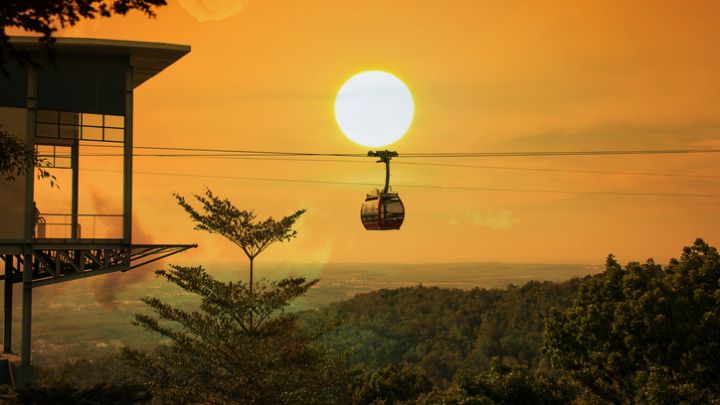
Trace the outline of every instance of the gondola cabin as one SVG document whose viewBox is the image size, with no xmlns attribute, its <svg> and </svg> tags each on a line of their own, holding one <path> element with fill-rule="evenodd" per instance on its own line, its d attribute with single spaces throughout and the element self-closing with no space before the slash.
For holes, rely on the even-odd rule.
<svg viewBox="0 0 720 405">
<path fill-rule="evenodd" d="M 382 193 L 375 189 L 374 192 L 368 195 L 361 209 L 361 220 L 366 230 L 399 230 L 404 220 L 405 214 L 404 206 L 397 193 Z"/>
</svg>

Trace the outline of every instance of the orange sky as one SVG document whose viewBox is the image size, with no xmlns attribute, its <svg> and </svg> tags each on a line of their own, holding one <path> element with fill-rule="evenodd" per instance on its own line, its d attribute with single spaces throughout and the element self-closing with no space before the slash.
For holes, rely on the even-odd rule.
<svg viewBox="0 0 720 405">
<path fill-rule="evenodd" d="M 415 118 L 405 137 L 387 147 L 400 153 L 549 151 L 720 148 L 720 69 L 718 3 L 665 1 L 539 2 L 451 1 L 302 1 L 170 0 L 153 21 L 138 14 L 84 22 L 58 35 L 171 43 L 191 45 L 192 52 L 135 90 L 135 146 L 149 146 L 327 153 L 366 153 L 369 148 L 355 144 L 343 135 L 334 119 L 334 98 L 345 80 L 365 70 L 383 70 L 400 78 L 414 94 Z M 353 163 L 252 161 L 136 157 L 133 206 L 137 218 L 136 243 L 198 243 L 200 248 L 170 261 L 189 265 L 236 258 L 246 265 L 243 252 L 218 236 L 197 232 L 170 193 L 201 193 L 206 185 L 244 210 L 254 208 L 260 217 L 281 216 L 308 207 L 295 241 L 271 246 L 257 262 L 397 262 L 401 263 L 489 261 L 601 264 L 610 252 L 622 262 L 654 259 L 663 264 L 700 236 L 716 247 L 720 242 L 718 197 L 641 196 L 500 191 L 465 191 L 403 187 L 412 185 L 520 190 L 585 191 L 620 193 L 719 194 L 720 170 L 717 154 L 604 157 L 545 157 L 427 160 L 397 158 L 397 162 L 412 162 L 541 169 L 715 176 L 719 178 L 644 176 L 394 164 L 391 182 L 406 204 L 407 216 L 401 232 L 368 232 L 360 225 L 359 210 L 369 186 L 293 183 L 143 174 L 160 173 L 383 184 L 385 170 L 371 159 Z"/>
</svg>

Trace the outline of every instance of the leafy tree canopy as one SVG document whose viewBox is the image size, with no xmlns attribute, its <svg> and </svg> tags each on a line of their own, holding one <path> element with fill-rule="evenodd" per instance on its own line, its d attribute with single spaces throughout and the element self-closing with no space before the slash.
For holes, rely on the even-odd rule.
<svg viewBox="0 0 720 405">
<path fill-rule="evenodd" d="M 300 313 L 301 319 L 311 326 L 320 326 L 340 315 L 348 317 L 347 321 L 321 338 L 324 344 L 338 352 L 352 348 L 351 362 L 367 366 L 372 371 L 385 368 L 393 364 L 426 374 L 435 385 L 444 389 L 450 385 L 457 371 L 462 368 L 474 373 L 488 371 L 492 357 L 534 368 L 545 362 L 540 353 L 545 318 L 552 307 L 569 309 L 583 280 L 574 279 L 561 283 L 532 281 L 521 287 L 489 290 L 477 288 L 466 290 L 418 286 L 410 288 L 386 289 L 356 295 L 352 298 L 331 304 L 326 307 Z"/>
<path fill-rule="evenodd" d="M 697 239 L 693 245 L 684 249 L 680 260 L 673 259 L 665 269 L 649 260 L 644 265 L 633 261 L 622 268 L 610 254 L 603 276 L 584 283 L 573 306 L 565 312 L 553 311 L 546 321 L 545 352 L 553 365 L 561 369 L 605 402 L 616 404 L 697 404 L 718 402 L 720 398 L 720 304 L 720 257 L 716 249 L 710 246 L 701 239 Z"/>
<path fill-rule="evenodd" d="M 220 234 L 241 248 L 250 260 L 250 289 L 253 285 L 253 262 L 255 258 L 272 244 L 276 242 L 288 241 L 296 237 L 297 231 L 291 229 L 293 225 L 306 210 L 302 209 L 277 221 L 270 217 L 264 221 L 255 221 L 256 216 L 253 211 L 239 210 L 227 199 L 222 199 L 214 195 L 210 189 L 206 189 L 205 196 L 193 195 L 202 205 L 204 213 L 200 213 L 188 203 L 185 199 L 177 193 L 173 194 L 179 203 L 185 210 L 196 224 L 194 229 Z"/>
<path fill-rule="evenodd" d="M 494 358 L 489 370 L 476 375 L 472 375 L 464 371 L 459 372 L 455 379 L 456 386 L 443 395 L 442 401 L 434 402 L 449 405 L 562 405 L 570 404 L 576 395 L 575 388 L 563 381 L 558 379 L 544 371 L 530 371 L 527 367 L 505 364 Z"/>
<path fill-rule="evenodd" d="M 343 367 L 345 355 L 331 355 L 315 342 L 317 337 L 336 325 L 338 321 L 310 331 L 303 331 L 294 315 L 283 313 L 283 309 L 292 300 L 306 293 L 319 280 L 307 281 L 303 278 L 291 278 L 276 282 L 260 282 L 251 293 L 247 283 L 226 283 L 216 280 L 201 268 L 173 266 L 172 271 L 158 270 L 156 274 L 201 297 L 202 301 L 198 311 L 189 312 L 165 303 L 154 297 L 143 297 L 142 301 L 152 309 L 158 317 L 136 313 L 134 324 L 161 335 L 171 341 L 167 347 L 151 353 L 126 348 L 122 350 L 123 361 L 135 370 L 139 378 L 160 403 L 183 404 L 219 403 L 226 404 L 311 404 L 330 403 L 333 398 L 342 398 L 343 393 L 340 389 L 349 372 Z"/>
<path fill-rule="evenodd" d="M 421 372 L 414 372 L 407 369 L 399 370 L 395 365 L 391 365 L 383 369 L 380 369 L 371 374 L 369 373 L 364 373 L 356 378 L 353 382 L 350 387 L 352 394 L 352 405 L 371 405 L 383 402 L 388 404 L 403 403 L 417 400 L 424 394 L 430 394 L 433 390 L 433 385 L 427 376 Z"/>
<path fill-rule="evenodd" d="M 55 371 L 50 367 L 38 367 L 38 377 L 37 386 L 16 391 L 11 389 L 7 384 L 0 387 L 0 403 L 11 405 L 53 405 L 62 404 L 85 405 L 116 405 L 149 404 L 152 397 L 142 385 L 125 381 L 116 382 L 102 381 L 97 381 L 87 386 L 83 386 L 76 376 L 78 368 L 75 364 L 67 363 Z"/>
</svg>

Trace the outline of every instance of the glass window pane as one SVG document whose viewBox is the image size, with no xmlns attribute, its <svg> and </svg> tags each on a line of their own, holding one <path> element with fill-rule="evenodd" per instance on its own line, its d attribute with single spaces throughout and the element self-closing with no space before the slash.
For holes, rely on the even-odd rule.
<svg viewBox="0 0 720 405">
<path fill-rule="evenodd" d="M 45 160 L 39 166 L 46 166 L 47 162 L 50 166 L 54 166 L 54 146 L 44 145 L 37 145 L 36 147 L 40 158 Z"/>
<path fill-rule="evenodd" d="M 58 138 L 58 125 L 54 124 L 47 124 L 37 123 L 37 130 L 36 137 L 49 137 Z"/>
<path fill-rule="evenodd" d="M 78 113 L 66 112 L 60 112 L 60 123 L 63 124 L 80 125 L 80 114 Z"/>
<path fill-rule="evenodd" d="M 124 129 L 105 128 L 105 133 L 104 140 L 107 141 L 123 142 L 124 140 Z"/>
<path fill-rule="evenodd" d="M 72 148 L 63 146 L 54 146 L 54 167 L 59 168 L 71 168 L 72 164 L 71 158 Z"/>
<path fill-rule="evenodd" d="M 383 202 L 384 210 L 389 213 L 401 213 L 403 212 L 403 208 L 401 204 L 399 199 L 395 198 L 391 198 L 387 200 L 383 200 Z"/>
<path fill-rule="evenodd" d="M 79 139 L 79 127 L 77 126 L 65 125 L 60 125 L 60 138 L 75 139 Z"/>
<path fill-rule="evenodd" d="M 58 111 L 41 110 L 37 110 L 37 122 L 52 123 L 57 123 L 58 121 Z"/>
<path fill-rule="evenodd" d="M 398 198 L 392 197 L 387 199 L 383 199 L 382 204 L 382 213 L 383 223 L 401 223 L 404 218 L 404 210 L 402 204 Z"/>
<path fill-rule="evenodd" d="M 105 127 L 121 128 L 125 128 L 124 121 L 124 116 L 105 115 L 105 124 L 104 122 Z"/>
<path fill-rule="evenodd" d="M 100 127 L 103 126 L 103 116 L 100 114 L 93 114 L 83 113 L 82 116 L 82 125 L 85 126 L 89 125 L 90 126 L 96 126 Z"/>
<path fill-rule="evenodd" d="M 50 145 L 36 145 L 38 152 L 41 156 L 46 156 L 53 155 L 54 153 L 54 146 Z"/>
<path fill-rule="evenodd" d="M 55 163 L 53 167 L 58 168 L 71 168 L 71 158 L 69 157 L 60 157 L 65 155 L 59 155 L 55 157 Z"/>
<path fill-rule="evenodd" d="M 100 142 L 103 138 L 103 130 L 102 128 L 90 127 L 83 126 L 82 129 L 82 139 L 87 140 L 100 140 Z"/>
<path fill-rule="evenodd" d="M 363 205 L 361 211 L 361 218 L 362 222 L 377 222 L 377 216 L 378 198 L 367 199 Z"/>
</svg>

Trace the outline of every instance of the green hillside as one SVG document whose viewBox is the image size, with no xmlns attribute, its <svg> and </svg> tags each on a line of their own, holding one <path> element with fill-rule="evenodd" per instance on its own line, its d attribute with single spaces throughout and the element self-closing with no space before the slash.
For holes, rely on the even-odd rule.
<svg viewBox="0 0 720 405">
<path fill-rule="evenodd" d="M 309 327 L 316 327 L 340 316 L 348 317 L 346 322 L 323 337 L 322 344 L 336 352 L 352 349 L 351 361 L 373 369 L 386 367 L 393 364 L 426 373 L 437 386 L 447 387 L 460 367 L 472 372 L 488 370 L 492 358 L 496 356 L 507 362 L 533 367 L 538 365 L 545 319 L 552 306 L 562 310 L 570 307 L 583 280 L 575 278 L 561 283 L 532 281 L 520 287 L 510 285 L 505 289 L 477 289 L 465 290 L 418 286 L 406 288 L 385 289 L 357 295 L 352 298 L 328 305 L 320 309 L 304 311 L 299 316 Z"/>
</svg>

